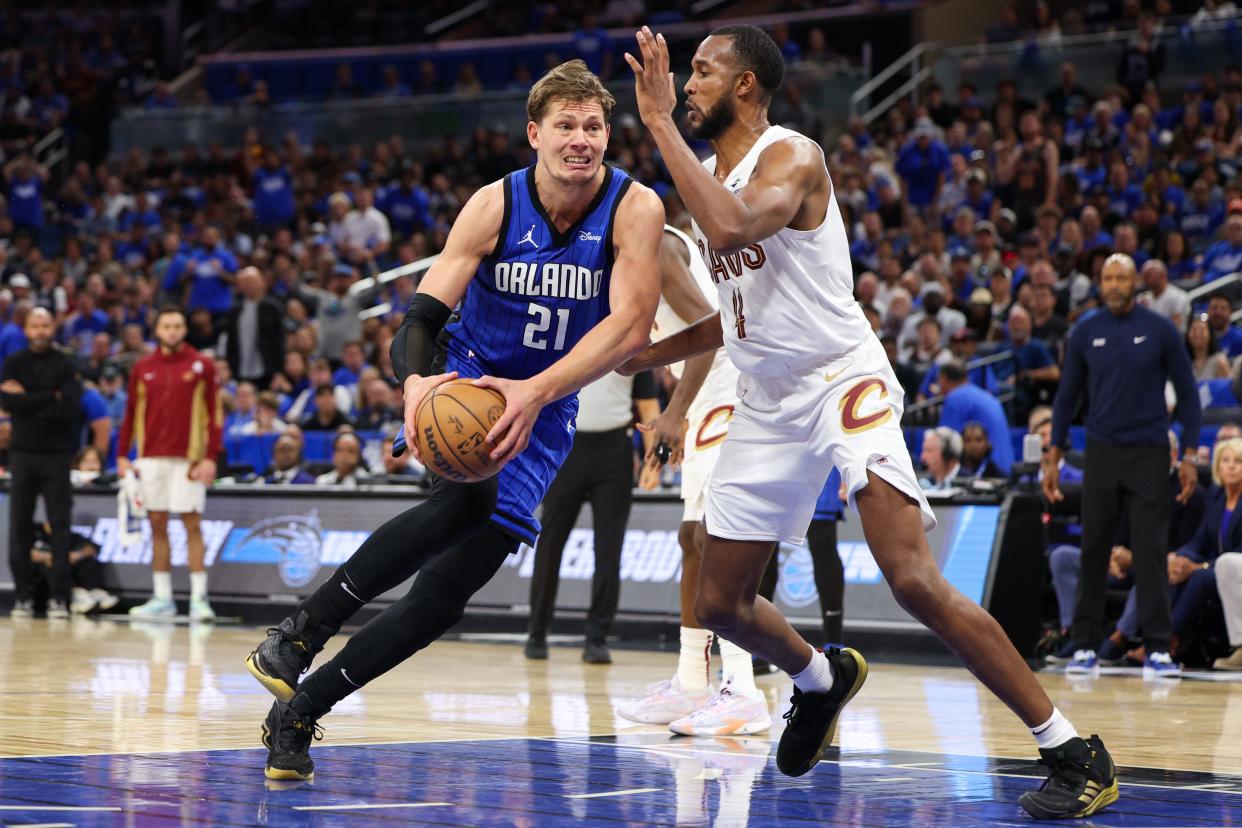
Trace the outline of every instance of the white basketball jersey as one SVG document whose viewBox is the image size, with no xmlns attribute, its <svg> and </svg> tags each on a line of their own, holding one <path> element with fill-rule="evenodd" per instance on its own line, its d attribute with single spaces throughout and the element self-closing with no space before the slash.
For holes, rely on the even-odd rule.
<svg viewBox="0 0 1242 828">
<path fill-rule="evenodd" d="M 820 226 L 812 230 L 797 230 L 786 227 L 740 251 L 722 256 L 711 249 L 696 222 L 694 230 L 701 254 L 718 291 L 725 345 L 732 362 L 744 373 L 758 377 L 778 375 L 823 363 L 848 352 L 873 333 L 853 294 L 853 281 L 848 242 L 837 200 L 830 192 L 826 214 Z M 798 132 L 779 126 L 770 126 L 723 182 L 735 194 L 745 187 L 763 150 L 779 140 L 799 136 Z M 716 160 L 714 155 L 703 163 L 714 175 Z"/>
<path fill-rule="evenodd" d="M 716 354 L 707 378 L 688 410 L 687 419 L 693 424 L 696 420 L 696 414 L 716 407 L 733 404 L 736 400 L 736 387 L 738 371 L 724 351 L 720 350 Z M 689 269 L 706 302 L 713 307 L 717 306 L 716 294 L 706 265 L 702 259 L 694 242 L 686 234 L 666 224 L 665 231 L 685 243 L 689 254 Z M 684 329 L 696 320 L 684 320 L 676 314 L 661 295 L 655 318 L 655 324 L 652 334 L 653 341 L 659 341 Z M 676 363 L 669 368 L 679 380 L 685 363 Z"/>
</svg>

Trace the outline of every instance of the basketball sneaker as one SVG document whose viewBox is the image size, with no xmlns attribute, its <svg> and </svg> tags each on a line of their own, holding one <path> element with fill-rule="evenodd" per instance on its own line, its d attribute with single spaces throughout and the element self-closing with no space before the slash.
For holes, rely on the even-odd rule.
<svg viewBox="0 0 1242 828">
<path fill-rule="evenodd" d="M 306 694 L 300 694 L 292 703 L 274 702 L 262 726 L 262 740 L 269 753 L 265 768 L 265 778 L 273 780 L 308 780 L 313 778 L 314 763 L 308 754 L 312 740 L 322 740 L 323 733 L 312 714 L 312 704 Z"/>
<path fill-rule="evenodd" d="M 1099 664 L 1099 660 L 1096 651 L 1092 649 L 1080 649 L 1075 651 L 1073 657 L 1065 667 L 1066 673 L 1078 674 L 1093 673 L 1098 670 Z"/>
<path fill-rule="evenodd" d="M 1143 668 L 1143 679 L 1166 678 L 1170 679 L 1181 678 L 1182 674 L 1181 665 L 1172 659 L 1168 652 L 1152 652 L 1146 656 Z"/>
<path fill-rule="evenodd" d="M 840 714 L 845 704 L 857 694 L 868 676 L 868 666 L 861 654 L 851 648 L 831 648 L 821 654 L 832 663 L 834 680 L 832 688 L 826 692 L 803 692 L 795 686 L 791 700 L 791 707 L 784 715 L 787 723 L 778 745 L 777 768 L 786 775 L 797 777 L 809 772 L 821 758 L 833 739 Z"/>
<path fill-rule="evenodd" d="M 70 618 L 70 612 L 67 604 L 64 600 L 58 599 L 52 599 L 48 601 L 46 616 L 49 620 L 63 620 Z"/>
<path fill-rule="evenodd" d="M 637 723 L 666 725 L 691 714 L 704 707 L 712 700 L 713 690 L 710 685 L 700 690 L 683 690 L 678 679 L 675 675 L 671 680 L 662 681 L 648 688 L 645 695 L 641 698 L 618 707 L 617 712 L 621 717 Z"/>
<path fill-rule="evenodd" d="M 140 605 L 131 608 L 128 613 L 131 617 L 142 618 L 171 618 L 177 616 L 177 608 L 175 602 L 171 599 L 161 599 L 154 597 Z"/>
<path fill-rule="evenodd" d="M 1020 806 L 1036 819 L 1079 818 L 1089 816 L 1119 799 L 1119 792 L 1114 762 L 1098 736 L 1092 735 L 1087 741 L 1078 736 L 1055 748 L 1040 750 L 1040 762 L 1050 770 L 1049 776 L 1038 790 L 1025 793 L 1020 798 Z"/>
<path fill-rule="evenodd" d="M 90 590 L 90 595 L 95 602 L 98 609 L 105 612 L 114 608 L 119 601 L 117 596 L 101 588 L 97 588 Z"/>
<path fill-rule="evenodd" d="M 34 611 L 33 601 L 29 599 L 17 599 L 10 612 L 10 617 L 16 619 L 29 619 L 33 617 Z"/>
<path fill-rule="evenodd" d="M 311 643 L 305 634 L 309 616 L 304 612 L 299 612 L 296 617 L 285 618 L 278 627 L 267 629 L 267 636 L 246 658 L 246 665 L 251 674 L 280 701 L 287 703 L 294 697 L 300 676 L 309 668 L 314 655 Z"/>
<path fill-rule="evenodd" d="M 669 724 L 669 730 L 676 734 L 687 736 L 713 736 L 752 735 L 768 731 L 772 724 L 766 699 L 761 696 L 754 698 L 733 692 L 731 682 L 724 684 L 706 706 Z"/>
<path fill-rule="evenodd" d="M 76 615 L 84 615 L 90 612 L 96 607 L 97 603 L 90 591 L 79 587 L 74 587 L 72 593 L 72 599 L 70 605 L 71 612 Z"/>
<path fill-rule="evenodd" d="M 192 621 L 210 622 L 216 620 L 216 613 L 206 598 L 190 599 L 189 616 Z"/>
<path fill-rule="evenodd" d="M 1077 645 L 1072 641 L 1066 641 L 1057 651 L 1050 653 L 1044 657 L 1044 664 L 1052 666 L 1065 666 L 1072 660 L 1077 649 Z"/>
</svg>

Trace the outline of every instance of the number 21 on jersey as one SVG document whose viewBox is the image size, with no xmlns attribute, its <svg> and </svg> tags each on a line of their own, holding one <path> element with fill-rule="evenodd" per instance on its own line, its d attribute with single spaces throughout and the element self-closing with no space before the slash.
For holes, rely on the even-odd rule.
<svg viewBox="0 0 1242 828">
<path fill-rule="evenodd" d="M 526 325 L 523 338 L 523 344 L 527 347 L 538 350 L 547 350 L 549 338 L 548 334 L 552 324 L 552 309 L 536 303 L 532 302 L 528 306 L 528 314 L 536 317 Z M 569 307 L 556 308 L 557 323 L 553 344 L 553 349 L 557 351 L 563 350 L 567 333 L 570 311 Z"/>
</svg>

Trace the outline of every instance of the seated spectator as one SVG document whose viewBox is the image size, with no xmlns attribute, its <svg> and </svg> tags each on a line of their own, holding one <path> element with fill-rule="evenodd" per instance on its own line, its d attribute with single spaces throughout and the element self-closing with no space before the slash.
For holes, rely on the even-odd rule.
<svg viewBox="0 0 1242 828">
<path fill-rule="evenodd" d="M 1205 283 L 1242 271 L 1242 199 L 1236 199 L 1229 204 L 1228 217 L 1225 222 L 1225 238 L 1208 247 L 1203 255 L 1198 276 Z"/>
<path fill-rule="evenodd" d="M 245 426 L 254 420 L 257 407 L 257 391 L 253 383 L 247 382 L 239 382 L 235 397 L 235 404 L 231 412 L 225 417 L 224 430 L 227 436 L 241 435 Z"/>
<path fill-rule="evenodd" d="M 1050 401 L 1056 383 L 1060 377 L 1060 370 L 1051 352 L 1043 343 L 1032 340 L 1032 320 L 1030 315 L 1021 305 L 1015 304 L 1010 309 L 1008 321 L 1008 340 L 999 346 L 999 350 L 1012 352 L 1012 360 L 998 363 L 994 368 L 1001 383 L 1010 385 L 1015 389 L 1014 417 L 1023 418 L 1034 404 Z"/>
<path fill-rule="evenodd" d="M 410 484 L 423 482 L 425 476 L 425 470 L 413 457 L 412 452 L 405 452 L 399 457 L 392 457 L 393 437 L 385 437 L 382 443 L 381 454 L 384 469 L 383 482 L 399 484 Z"/>
<path fill-rule="evenodd" d="M 1143 265 L 1140 273 L 1147 290 L 1139 295 L 1137 302 L 1169 320 L 1181 332 L 1186 332 L 1190 317 L 1190 301 L 1186 292 L 1175 286 L 1170 284 L 1169 271 L 1164 262 L 1158 259 L 1152 259 Z"/>
<path fill-rule="evenodd" d="M 128 399 L 128 395 L 125 385 L 125 378 L 115 366 L 107 365 L 100 374 L 99 391 L 107 407 L 108 415 L 112 422 L 112 427 L 119 428 L 123 419 Z"/>
<path fill-rule="evenodd" d="M 986 429 L 980 422 L 967 422 L 962 432 L 963 452 L 959 477 L 968 478 L 1003 478 L 1008 475 L 1000 469 L 992 459 L 993 448 Z"/>
<path fill-rule="evenodd" d="M 104 472 L 104 456 L 96 447 L 88 445 L 81 448 L 75 456 L 73 465 L 70 471 L 70 478 L 72 486 L 84 486 L 95 482 Z"/>
<path fill-rule="evenodd" d="M 343 431 L 337 435 L 333 442 L 333 469 L 319 476 L 315 481 L 317 485 L 331 485 L 346 488 L 357 488 L 360 483 L 368 480 L 369 475 L 361 457 L 362 445 L 358 435 L 351 431 Z"/>
<path fill-rule="evenodd" d="M 974 422 L 982 425 L 992 446 L 991 459 L 1004 476 L 1008 474 L 1013 464 L 1013 447 L 1004 410 L 994 395 L 970 382 L 964 364 L 955 360 L 942 365 L 939 370 L 941 390 L 945 397 L 939 424 L 963 435 L 966 424 Z"/>
<path fill-rule="evenodd" d="M 1226 354 L 1230 360 L 1242 353 L 1242 330 L 1233 324 L 1231 320 L 1233 309 L 1232 304 L 1226 295 L 1217 294 L 1209 297 L 1207 313 L 1208 321 L 1212 333 L 1218 345 Z"/>
<path fill-rule="evenodd" d="M 106 611 L 116 606 L 119 599 L 104 588 L 103 569 L 97 558 L 99 548 L 86 536 L 72 532 L 69 556 L 71 578 L 73 586 L 70 610 L 75 614 L 83 615 L 97 609 Z M 34 531 L 35 542 L 31 552 L 31 560 L 34 565 L 35 593 L 45 592 L 50 584 L 53 560 L 51 527 L 45 523 L 36 523 Z"/>
<path fill-rule="evenodd" d="M 276 441 L 273 447 L 272 465 L 263 476 L 264 483 L 280 485 L 313 484 L 316 478 L 302 468 L 302 442 L 299 436 L 284 432 Z"/>
<path fill-rule="evenodd" d="M 384 430 L 387 426 L 402 423 L 402 411 L 393 404 L 393 390 L 384 379 L 374 378 L 366 383 L 364 395 L 364 405 L 361 407 L 355 424 L 361 430 L 373 431 Z"/>
<path fill-rule="evenodd" d="M 305 379 L 305 388 L 295 396 L 284 412 L 284 419 L 291 422 L 298 422 L 312 415 L 316 409 L 316 394 L 319 387 L 325 385 L 333 386 L 331 366 L 327 359 L 320 357 L 311 361 L 308 375 Z M 334 387 L 334 399 L 338 411 L 352 411 L 352 401 L 349 392 L 343 388 Z"/>
<path fill-rule="evenodd" d="M 1062 354 L 1064 341 L 1069 329 L 1069 324 L 1065 317 L 1057 312 L 1057 297 L 1052 284 L 1033 282 L 1031 300 L 1032 339 L 1042 343 L 1054 354 Z"/>
<path fill-rule="evenodd" d="M 938 282 L 930 282 L 920 287 L 919 296 L 922 302 L 922 308 L 906 318 L 899 339 L 903 346 L 910 347 L 918 336 L 918 329 L 923 319 L 934 319 L 937 323 L 941 346 L 947 345 L 952 334 L 964 327 L 966 323 L 965 316 L 960 311 L 947 307 L 943 286 Z"/>
<path fill-rule="evenodd" d="M 916 339 L 913 345 L 905 354 L 905 361 L 923 378 L 933 364 L 942 365 L 953 359 L 949 349 L 943 347 L 939 323 L 934 318 L 925 318 L 918 326 Z"/>
<path fill-rule="evenodd" d="M 348 341 L 342 347 L 342 365 L 332 374 L 332 382 L 335 386 L 344 387 L 352 396 L 356 391 L 361 373 L 366 366 L 364 349 L 362 343 L 358 341 Z"/>
<path fill-rule="evenodd" d="M 927 491 L 945 490 L 952 488 L 960 472 L 960 460 L 963 448 L 961 435 L 952 429 L 944 426 L 925 431 L 920 459 L 927 473 L 926 477 L 920 480 L 920 485 Z"/>
<path fill-rule="evenodd" d="M 243 424 L 237 433 L 248 436 L 281 433 L 287 425 L 278 416 L 280 403 L 276 394 L 270 391 L 265 391 L 258 394 L 254 416 L 250 421 Z"/>
<path fill-rule="evenodd" d="M 1190 357 L 1194 371 L 1195 379 L 1200 381 L 1225 378 L 1229 376 L 1229 361 L 1221 351 L 1205 315 L 1200 315 L 1191 321 L 1185 335 L 1185 346 Z"/>
<path fill-rule="evenodd" d="M 890 335 L 882 335 L 880 340 L 890 364 L 904 392 L 906 403 L 914 400 L 925 372 L 920 372 L 913 366 L 900 359 L 896 339 Z"/>
<path fill-rule="evenodd" d="M 304 418 L 301 423 L 301 427 L 307 431 L 334 431 L 343 426 L 352 426 L 352 422 L 338 409 L 335 394 L 336 389 L 331 384 L 322 384 L 315 389 L 315 411 Z"/>
</svg>

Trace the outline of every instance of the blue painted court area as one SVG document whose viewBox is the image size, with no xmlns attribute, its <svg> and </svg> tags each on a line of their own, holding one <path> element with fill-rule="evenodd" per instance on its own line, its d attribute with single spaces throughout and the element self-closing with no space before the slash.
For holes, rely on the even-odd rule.
<svg viewBox="0 0 1242 828">
<path fill-rule="evenodd" d="M 526 739 L 316 747 L 317 777 L 307 783 L 273 783 L 262 778 L 264 751 L 246 750 L 124 755 L 37 757 L 0 760 L 0 823 L 89 826 L 133 825 L 292 826 L 366 825 L 521 826 L 603 825 L 792 826 L 1037 825 L 1016 806 L 1018 795 L 1036 785 L 1041 768 L 1033 762 L 898 751 L 836 751 L 807 777 L 786 779 L 774 769 L 775 744 L 763 739 L 671 739 L 660 734 L 584 739 Z M 1122 798 L 1115 806 L 1080 825 L 1117 826 L 1242 825 L 1242 776 L 1123 768 Z"/>
</svg>

